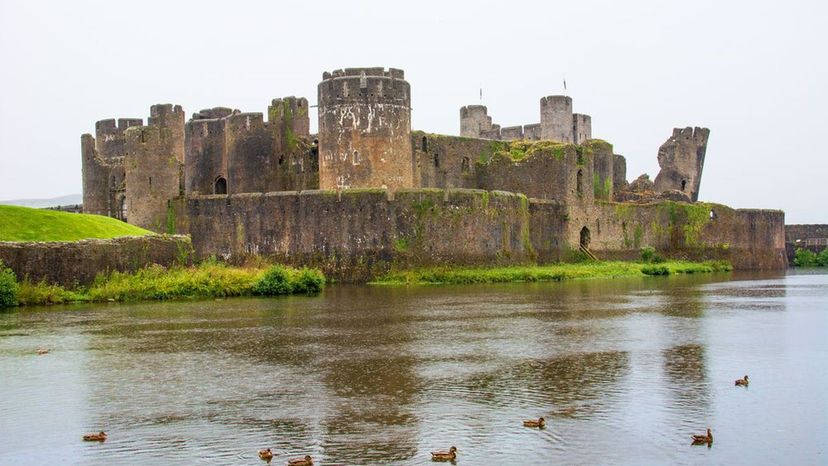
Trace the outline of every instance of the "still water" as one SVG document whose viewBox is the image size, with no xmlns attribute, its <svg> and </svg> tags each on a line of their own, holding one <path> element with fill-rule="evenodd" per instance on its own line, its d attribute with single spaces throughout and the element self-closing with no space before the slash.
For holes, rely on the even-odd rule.
<svg viewBox="0 0 828 466">
<path fill-rule="evenodd" d="M 272 464 L 281 465 L 289 458 L 311 454 L 317 463 L 431 465 L 429 451 L 458 446 L 458 465 L 551 464 L 827 464 L 828 455 L 828 274 L 724 275 L 577 281 L 565 283 L 411 287 L 331 286 L 319 297 L 301 297 L 49 308 L 0 314 L 0 464 L 219 464 L 264 465 L 256 451 L 271 446 L 276 453 Z M 713 428 L 713 446 L 690 446 L 690 435 L 709 428 Z M 106 443 L 82 443 L 82 433 L 101 430 L 110 433 Z M 524 428 L 520 421 L 543 416 L 548 422 L 545 430 Z M 749 388 L 734 387 L 734 379 L 750 374 Z M 52 349 L 48 355 L 36 356 L 38 346 Z"/>
</svg>

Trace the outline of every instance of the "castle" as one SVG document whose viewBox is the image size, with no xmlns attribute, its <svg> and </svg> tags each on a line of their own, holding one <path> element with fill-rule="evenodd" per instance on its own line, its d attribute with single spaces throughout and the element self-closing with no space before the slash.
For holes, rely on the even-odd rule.
<svg viewBox="0 0 828 466">
<path fill-rule="evenodd" d="M 639 247 L 651 245 L 671 256 L 729 259 L 742 268 L 784 268 L 784 214 L 778 211 L 740 210 L 697 202 L 709 131 L 703 128 L 676 129 L 657 152 L 661 170 L 654 182 L 643 176 L 628 184 L 625 159 L 607 142 L 592 138 L 591 116 L 573 113 L 570 96 L 550 96 L 540 99 L 540 123 L 503 128 L 493 123 L 484 106 L 472 105 L 460 109 L 460 137 L 411 131 L 411 88 L 401 69 L 351 68 L 324 73 L 318 87 L 318 134 L 309 134 L 309 100 L 292 96 L 272 101 L 265 116 L 221 107 L 197 111 L 187 122 L 181 106 L 153 105 L 146 125 L 138 118 L 98 121 L 95 136 L 82 135 L 84 212 L 111 216 L 159 232 L 191 234 L 197 254 L 235 260 L 251 255 L 263 255 L 295 264 L 319 265 L 335 276 L 358 281 L 393 267 L 444 264 L 503 264 L 564 260 L 578 252 L 603 258 L 637 258 Z"/>
</svg>

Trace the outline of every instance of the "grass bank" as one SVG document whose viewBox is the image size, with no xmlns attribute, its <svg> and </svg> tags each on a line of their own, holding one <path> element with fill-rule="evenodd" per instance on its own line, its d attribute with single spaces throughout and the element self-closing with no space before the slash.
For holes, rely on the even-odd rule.
<svg viewBox="0 0 828 466">
<path fill-rule="evenodd" d="M 370 283 L 373 284 L 393 285 L 406 284 L 470 284 L 491 283 L 557 281 L 592 278 L 606 278 L 657 275 L 707 273 L 733 270 L 729 263 L 722 261 L 694 262 L 680 261 L 668 261 L 656 264 L 650 263 L 611 261 L 605 262 L 566 263 L 538 266 L 518 266 L 491 268 L 446 268 L 440 267 L 409 270 L 392 272 Z"/>
<path fill-rule="evenodd" d="M 319 292 L 325 284 L 325 278 L 321 272 L 315 269 L 297 269 L 276 265 L 262 265 L 247 267 L 233 267 L 217 262 L 209 261 L 193 267 L 172 267 L 168 269 L 160 266 L 154 266 L 131 273 L 116 272 L 98 277 L 91 286 L 72 290 L 45 283 L 34 283 L 24 280 L 18 283 L 14 298 L 19 305 L 34 305 L 97 302 L 129 302 L 133 301 L 208 298 L 239 296 L 299 294 L 311 294 Z"/>
<path fill-rule="evenodd" d="M 104 239 L 126 236 L 140 236 L 150 234 L 147 230 L 125 223 L 113 218 L 98 215 L 80 214 L 16 206 L 0 205 L 0 241 L 43 241 L 47 242 L 62 241 L 74 241 L 93 238 Z"/>
</svg>

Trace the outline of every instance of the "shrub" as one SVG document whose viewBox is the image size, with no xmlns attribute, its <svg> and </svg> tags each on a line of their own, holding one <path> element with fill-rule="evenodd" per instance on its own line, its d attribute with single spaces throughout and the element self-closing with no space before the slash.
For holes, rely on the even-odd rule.
<svg viewBox="0 0 828 466">
<path fill-rule="evenodd" d="M 818 266 L 827 267 L 828 267 L 828 248 L 827 248 L 823 250 L 817 255 L 816 261 Z"/>
<path fill-rule="evenodd" d="M 312 294 L 319 293 L 325 284 L 325 277 L 320 271 L 306 268 L 302 268 L 295 274 L 293 282 L 293 293 L 299 293 Z"/>
<path fill-rule="evenodd" d="M 18 304 L 18 298 L 19 286 L 15 275 L 13 271 L 5 266 L 1 260 L 0 262 L 0 308 L 15 306 Z"/>
<path fill-rule="evenodd" d="M 662 255 L 658 254 L 654 248 L 650 247 L 645 247 L 641 249 L 641 258 L 642 262 L 647 263 L 663 263 L 667 261 Z"/>
<path fill-rule="evenodd" d="M 260 279 L 253 285 L 253 293 L 257 295 L 276 295 L 289 294 L 293 292 L 293 288 L 288 270 L 284 267 L 280 265 L 274 265 L 268 269 Z"/>
<path fill-rule="evenodd" d="M 668 267 L 663 265 L 650 265 L 642 267 L 641 272 L 647 275 L 659 276 L 662 275 L 669 275 L 670 272 Z"/>
<path fill-rule="evenodd" d="M 801 267 L 812 267 L 817 265 L 817 255 L 811 251 L 806 249 L 798 248 L 795 253 L 794 264 Z"/>
</svg>

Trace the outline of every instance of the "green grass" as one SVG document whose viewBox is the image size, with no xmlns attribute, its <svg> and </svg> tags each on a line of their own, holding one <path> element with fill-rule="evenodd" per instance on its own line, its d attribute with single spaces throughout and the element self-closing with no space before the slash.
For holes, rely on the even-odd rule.
<svg viewBox="0 0 828 466">
<path fill-rule="evenodd" d="M 84 239 L 95 238 L 105 239 L 126 236 L 138 236 L 150 234 L 151 232 L 109 217 L 96 215 L 80 214 L 15 206 L 0 205 L 0 241 L 42 241 L 46 242 L 63 241 L 75 241 Z"/>
<path fill-rule="evenodd" d="M 94 283 L 87 287 L 70 290 L 58 285 L 25 281 L 19 284 L 17 299 L 20 305 L 34 305 L 97 302 L 128 302 L 152 300 L 215 298 L 237 296 L 290 294 L 312 294 L 320 291 L 326 279 L 318 270 L 305 268 L 297 269 L 275 265 L 271 266 L 259 265 L 251 267 L 233 267 L 213 261 L 207 261 L 197 266 L 164 268 L 156 265 L 131 273 L 115 272 L 97 277 Z M 267 286 L 272 283 L 274 274 L 280 278 L 279 287 Z"/>
<path fill-rule="evenodd" d="M 633 262 L 619 262 L 597 262 L 571 263 L 536 266 L 520 266 L 489 268 L 427 268 L 392 272 L 376 280 L 371 284 L 387 284 L 391 285 L 408 284 L 466 284 L 489 283 L 555 281 L 592 278 L 606 278 L 657 275 L 704 273 L 733 270 L 728 262 L 718 261 L 698 262 L 676 261 L 668 261 L 657 265 Z"/>
</svg>

